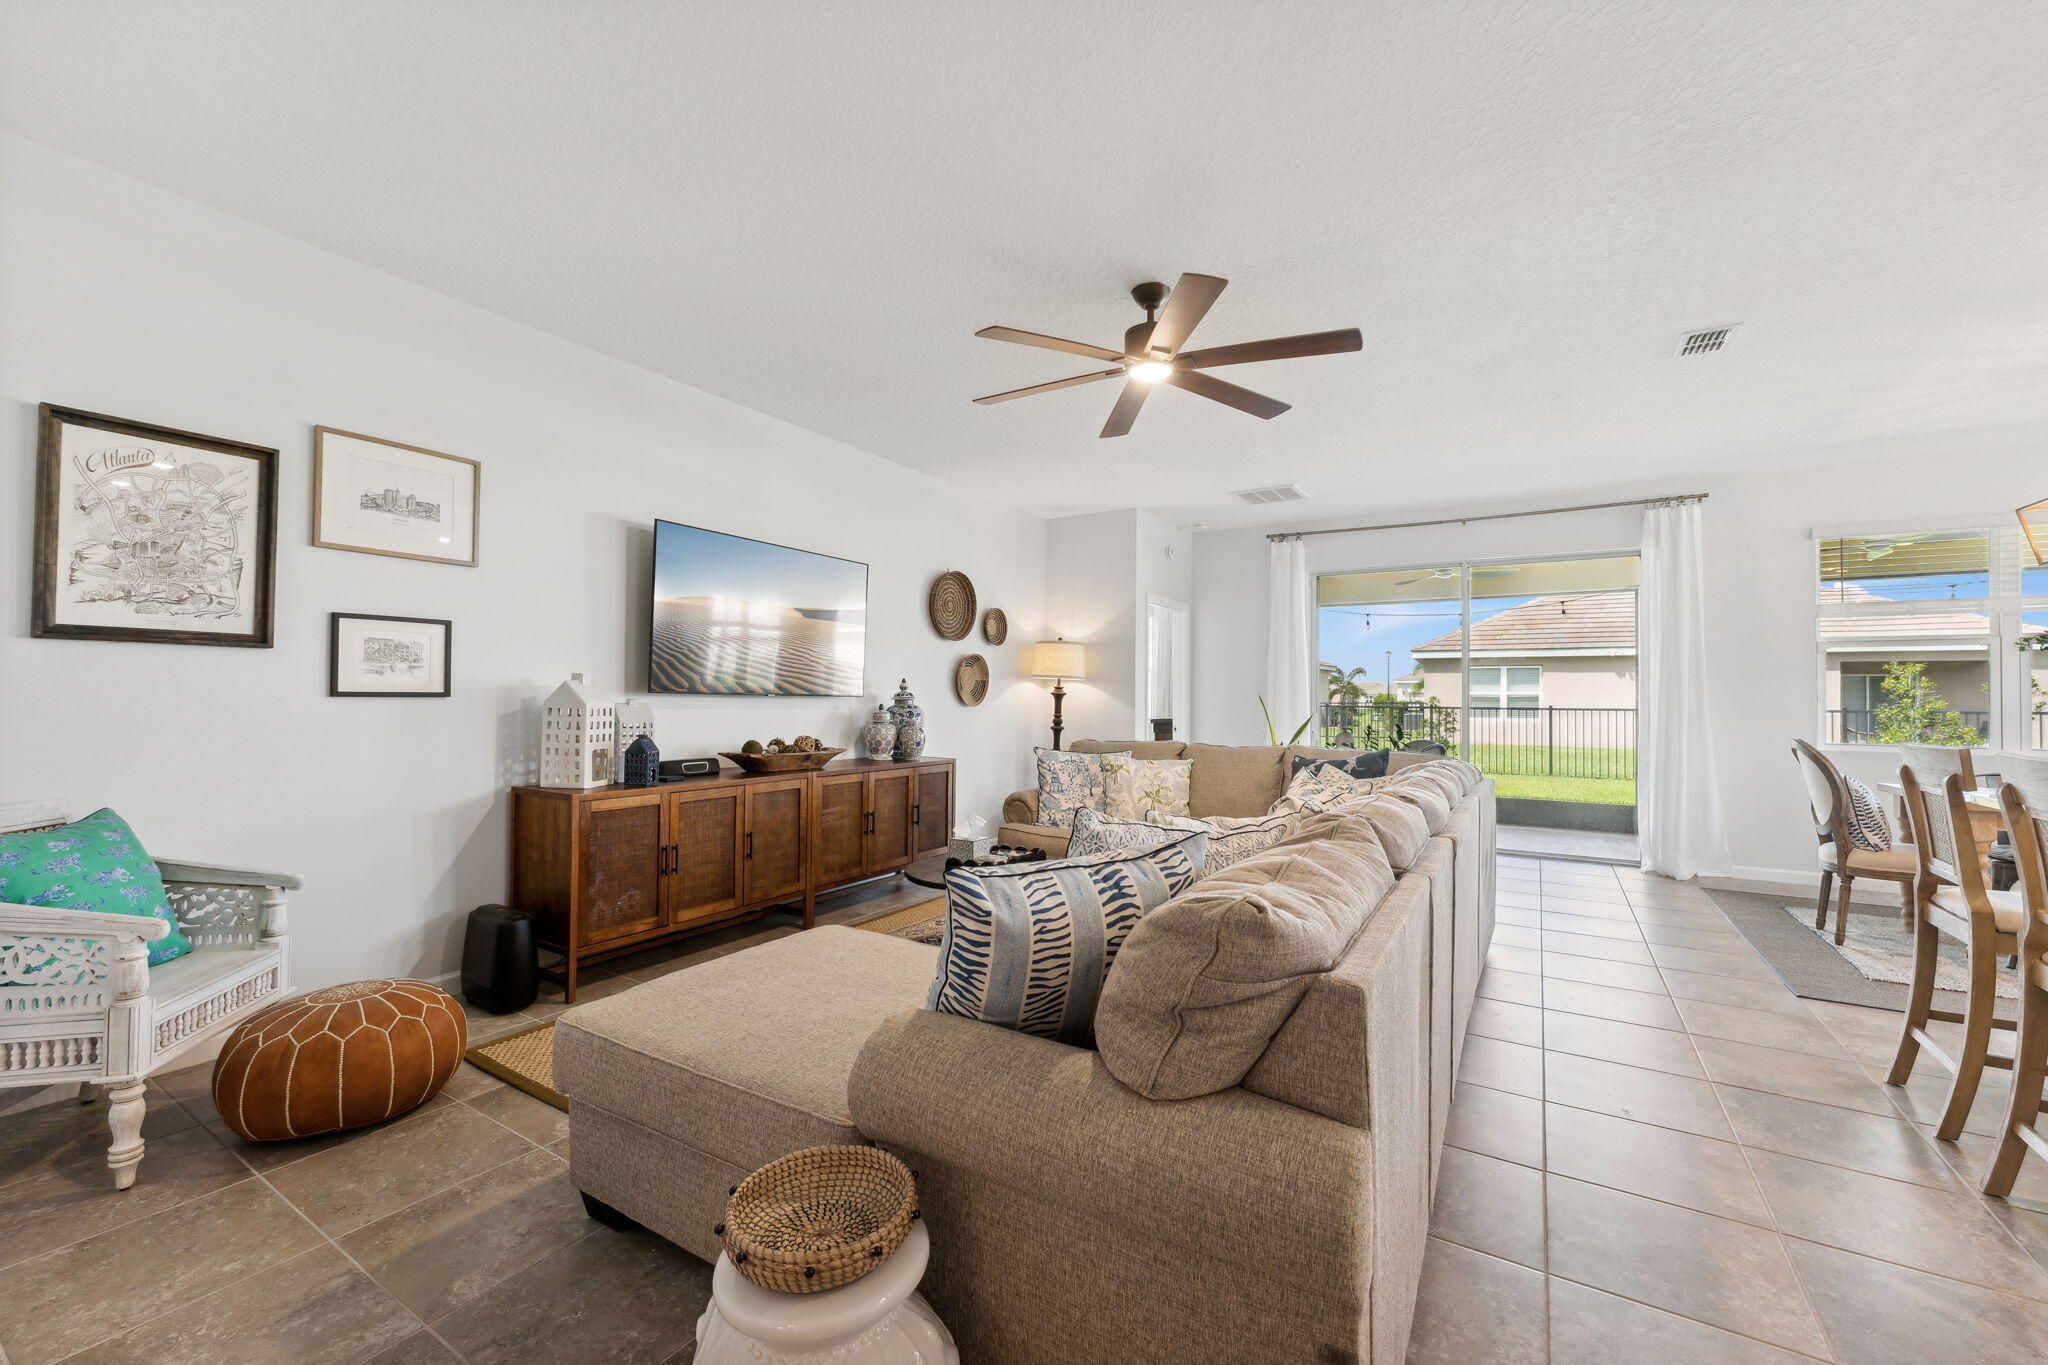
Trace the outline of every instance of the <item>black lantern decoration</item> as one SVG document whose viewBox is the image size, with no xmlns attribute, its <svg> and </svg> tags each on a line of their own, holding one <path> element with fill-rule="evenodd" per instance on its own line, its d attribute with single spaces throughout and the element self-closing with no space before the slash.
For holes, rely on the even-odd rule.
<svg viewBox="0 0 2048 1365">
<path fill-rule="evenodd" d="M 650 736 L 643 734 L 632 741 L 625 751 L 622 761 L 621 783 L 626 786 L 649 787 L 658 785 L 660 781 L 660 756 L 658 748 Z"/>
</svg>

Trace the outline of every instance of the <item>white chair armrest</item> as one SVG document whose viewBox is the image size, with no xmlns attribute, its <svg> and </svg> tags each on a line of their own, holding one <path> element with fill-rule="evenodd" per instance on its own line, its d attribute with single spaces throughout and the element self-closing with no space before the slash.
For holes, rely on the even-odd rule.
<svg viewBox="0 0 2048 1365">
<path fill-rule="evenodd" d="M 156 863 L 161 875 L 168 882 L 183 882 L 229 886 L 262 887 L 294 891 L 302 888 L 302 879 L 292 874 L 235 868 L 212 864 L 157 858 Z"/>
<path fill-rule="evenodd" d="M 125 938 L 151 942 L 164 938 L 172 927 L 165 921 L 147 916 L 115 914 L 62 908 L 0 903 L 0 934 L 29 934 L 121 939 Z"/>
</svg>

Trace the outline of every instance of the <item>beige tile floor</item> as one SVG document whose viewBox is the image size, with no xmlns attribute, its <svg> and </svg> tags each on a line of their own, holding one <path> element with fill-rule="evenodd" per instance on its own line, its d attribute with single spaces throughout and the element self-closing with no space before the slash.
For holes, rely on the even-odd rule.
<svg viewBox="0 0 2048 1365">
<path fill-rule="evenodd" d="M 293 1144 L 247 1144 L 226 1130 L 209 1100 L 210 1063 L 161 1076 L 150 1088 L 145 1159 L 135 1188 L 115 1194 L 105 1167 L 104 1105 L 66 1102 L 0 1115 L 0 1360 L 9 1364 L 154 1365 L 452 1365 L 582 1365 L 586 1362 L 689 1362 L 695 1322 L 709 1292 L 709 1267 L 647 1232 L 616 1233 L 587 1218 L 567 1175 L 567 1116 L 466 1064 L 433 1102 L 384 1126 Z M 796 929 L 794 917 L 775 914 L 742 927 L 615 962 L 579 996 L 592 998 Z M 931 898 L 934 892 L 892 879 L 838 896 L 820 907 L 821 923 L 853 921 Z M 518 1015 L 472 1018 L 473 1042 L 527 1026 L 564 1008 L 557 995 Z"/>
<path fill-rule="evenodd" d="M 1991 1077 L 1961 1144 L 1935 1144 L 1926 1134 L 1945 1087 L 1931 1071 L 1900 1090 L 1881 1085 L 1897 1015 L 1803 1001 L 1785 991 L 1701 892 L 1601 865 L 1503 858 L 1499 933 L 1480 990 L 1452 1116 L 1411 1360 L 1416 1365 L 1506 1362 L 2027 1361 L 2048 1358 L 2048 1172 L 2031 1162 L 2011 1202 L 1983 1201 L 1972 1190 L 2004 1099 L 2003 1076 Z M 117 1196 L 106 1184 L 101 1106 L 69 1103 L 0 1116 L 0 1342 L 11 1365 L 291 1361 L 298 1365 L 689 1361 L 708 1268 L 649 1234 L 612 1232 L 586 1219 L 567 1177 L 564 1116 L 468 1066 L 431 1104 L 386 1126 L 295 1145 L 249 1145 L 225 1132 L 207 1097 L 208 1067 L 194 1067 L 152 1086 L 148 1154 L 136 1189 Z M 607 993 L 795 928 L 788 917 L 775 918 L 617 964 L 590 992 Z M 887 882 L 831 901 L 820 919 L 844 923 L 929 898 L 926 889 Z M 545 999 L 523 1015 L 474 1021 L 480 1039 L 560 1010 Z"/>
<path fill-rule="evenodd" d="M 1454 1103 L 1409 1363 L 1464 1365 L 1789 1362 L 2024 1362 L 2048 1359 L 2048 1169 L 2030 1160 L 2011 1201 L 1984 1200 L 1974 1192 L 2007 1093 L 2002 1072 L 1989 1075 L 1961 1143 L 1935 1143 L 1930 1126 L 1946 1095 L 1946 1078 L 1929 1061 L 1905 1088 L 1883 1085 L 1900 1015 L 1798 998 L 1785 988 L 1702 891 L 1597 864 L 1503 856 L 1499 928 L 1479 990 Z"/>
</svg>

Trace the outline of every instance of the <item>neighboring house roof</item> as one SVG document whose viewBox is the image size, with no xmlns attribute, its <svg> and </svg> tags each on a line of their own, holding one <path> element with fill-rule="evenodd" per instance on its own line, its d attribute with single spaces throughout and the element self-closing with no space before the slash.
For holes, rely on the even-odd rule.
<svg viewBox="0 0 2048 1365">
<path fill-rule="evenodd" d="M 1629 592 L 1545 595 L 1473 623 L 1473 653 L 1498 655 L 1601 654 L 1633 656 L 1636 650 L 1636 594 Z M 1886 614 L 1822 615 L 1819 630 L 1822 641 L 1838 647 L 1853 647 L 1855 642 L 1904 636 L 1982 639 L 1991 629 L 1985 614 L 1957 611 L 1922 614 Z M 1456 630 L 1413 647 L 1414 657 L 1457 657 L 1462 647 L 1462 632 Z M 1880 601 L 1887 600 L 1849 584 L 1832 590 L 1832 602 Z M 2029 627 L 2026 633 L 2041 633 L 2041 627 Z"/>
<path fill-rule="evenodd" d="M 1473 623 L 1472 646 L 1473 653 L 1531 655 L 1557 653 L 1634 656 L 1636 648 L 1636 595 L 1632 592 L 1604 592 L 1598 593 L 1545 595 Z M 1457 655 L 1463 647 L 1462 631 L 1454 631 L 1413 647 L 1410 652 L 1416 657 Z"/>
</svg>

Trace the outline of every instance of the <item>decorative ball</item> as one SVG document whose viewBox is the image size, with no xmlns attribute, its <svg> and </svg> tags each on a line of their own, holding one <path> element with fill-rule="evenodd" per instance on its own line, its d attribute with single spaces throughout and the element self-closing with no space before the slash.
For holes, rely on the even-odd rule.
<svg viewBox="0 0 2048 1365">
<path fill-rule="evenodd" d="M 431 1100 L 451 1077 L 467 1046 L 466 1020 L 460 1005 L 442 989 L 423 981 L 380 979 L 329 987 L 266 1007 L 234 1030 L 216 1061 L 212 1082 L 214 1102 L 228 1128 L 247 1140 L 264 1142 L 307 1137 L 382 1122 Z"/>
<path fill-rule="evenodd" d="M 789 746 L 794 750 L 800 752 L 814 752 L 825 746 L 815 737 L 807 735 L 801 735 Z"/>
<path fill-rule="evenodd" d="M 740 752 L 748 754 L 758 754 L 764 751 L 761 743 L 757 740 L 750 739 L 742 744 Z"/>
<path fill-rule="evenodd" d="M 788 747 L 785 741 L 778 737 L 770 741 L 767 746 L 767 752 L 774 753 L 783 753 Z"/>
</svg>

